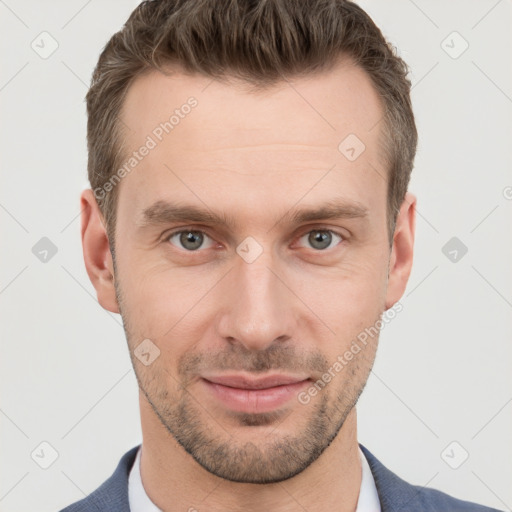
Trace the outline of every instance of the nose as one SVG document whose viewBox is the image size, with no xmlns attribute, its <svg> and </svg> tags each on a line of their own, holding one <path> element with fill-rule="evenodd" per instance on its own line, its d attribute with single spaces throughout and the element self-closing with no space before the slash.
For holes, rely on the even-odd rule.
<svg viewBox="0 0 512 512">
<path fill-rule="evenodd" d="M 225 285 L 222 303 L 222 311 L 218 324 L 218 334 L 224 339 L 231 343 L 239 343 L 249 350 L 264 350 L 274 343 L 283 342 L 293 337 L 296 324 L 296 315 L 297 311 L 294 296 L 284 283 L 285 279 L 273 267 L 270 256 L 264 252 L 256 261 L 248 263 L 240 258 L 235 262 L 235 266 L 228 276 L 228 281 Z"/>
</svg>

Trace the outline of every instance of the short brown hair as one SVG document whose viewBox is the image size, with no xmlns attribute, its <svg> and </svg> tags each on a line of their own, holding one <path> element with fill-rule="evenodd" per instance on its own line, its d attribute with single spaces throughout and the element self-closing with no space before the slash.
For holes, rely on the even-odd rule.
<svg viewBox="0 0 512 512">
<path fill-rule="evenodd" d="M 87 96 L 88 177 L 93 190 L 102 189 L 121 164 L 123 155 L 122 126 L 119 118 L 127 90 L 136 78 L 152 70 L 163 71 L 163 66 L 176 63 L 188 72 L 218 79 L 234 77 L 258 88 L 269 87 L 287 77 L 305 76 L 327 68 L 343 56 L 349 57 L 368 74 L 382 101 L 384 113 L 383 133 L 386 150 L 385 160 L 389 167 L 387 198 L 388 235 L 391 245 L 398 212 L 407 191 L 417 144 L 417 133 L 410 98 L 411 83 L 407 77 L 408 68 L 368 15 L 355 3 L 345 0 L 148 0 L 142 2 L 132 13 L 122 29 L 112 36 L 100 55 Z M 113 251 L 117 198 L 117 186 L 110 189 L 98 202 L 106 223 L 107 231 Z"/>
</svg>

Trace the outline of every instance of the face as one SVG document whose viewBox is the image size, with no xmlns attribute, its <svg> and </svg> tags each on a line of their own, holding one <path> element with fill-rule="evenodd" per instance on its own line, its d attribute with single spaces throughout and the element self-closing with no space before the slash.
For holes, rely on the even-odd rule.
<svg viewBox="0 0 512 512">
<path fill-rule="evenodd" d="M 148 410 L 204 469 L 222 478 L 239 482 L 264 483 L 282 481 L 304 470 L 318 458 L 337 435 L 363 389 L 374 360 L 378 337 L 369 340 L 340 371 L 333 369 L 363 330 L 373 325 L 401 297 L 410 269 L 412 228 L 409 213 L 401 214 L 406 239 L 390 253 L 386 213 L 386 171 L 379 131 L 382 107 L 367 75 L 347 61 L 323 74 L 282 83 L 263 92 L 250 92 L 238 83 L 225 84 L 177 72 L 169 78 L 155 72 L 138 79 L 129 90 L 122 114 L 128 158 L 151 138 L 150 149 L 119 183 L 113 280 L 93 278 L 101 305 L 122 315 L 135 373 Z M 337 148 L 349 134 L 355 134 L 366 147 L 355 146 L 355 154 Z M 172 129 L 161 126 L 178 108 Z"/>
</svg>

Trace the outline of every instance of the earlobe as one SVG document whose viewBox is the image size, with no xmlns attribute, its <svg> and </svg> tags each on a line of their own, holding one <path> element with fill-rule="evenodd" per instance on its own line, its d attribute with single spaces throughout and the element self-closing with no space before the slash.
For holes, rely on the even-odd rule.
<svg viewBox="0 0 512 512">
<path fill-rule="evenodd" d="M 392 307 L 402 296 L 406 288 L 412 267 L 414 243 L 417 199 L 414 195 L 408 192 L 405 197 L 398 215 L 394 234 L 389 266 L 388 282 L 385 306 L 386 310 Z"/>
<path fill-rule="evenodd" d="M 101 212 L 91 189 L 87 189 L 82 192 L 81 197 L 81 233 L 84 261 L 88 275 L 97 293 L 97 297 L 100 304 L 105 309 L 114 313 L 119 313 L 119 310 L 115 293 L 113 264 L 109 241 Z"/>
</svg>

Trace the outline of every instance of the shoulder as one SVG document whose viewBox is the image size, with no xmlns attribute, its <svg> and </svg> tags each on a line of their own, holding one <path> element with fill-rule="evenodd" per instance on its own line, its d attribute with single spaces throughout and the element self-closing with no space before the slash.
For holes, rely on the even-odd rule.
<svg viewBox="0 0 512 512">
<path fill-rule="evenodd" d="M 417 503 L 422 505 L 424 511 L 440 511 L 438 512 L 449 510 L 453 512 L 500 512 L 496 509 L 492 508 L 472 502 L 467 501 L 456 498 L 438 490 L 430 488 L 425 488 L 418 486 L 411 486 L 417 494 Z"/>
<path fill-rule="evenodd" d="M 87 512 L 94 510 L 97 512 L 103 511 L 114 512 L 118 512 L 129 510 L 128 491 L 128 479 L 130 470 L 133 465 L 137 451 L 141 445 L 137 445 L 124 454 L 113 474 L 100 486 L 86 497 L 64 508 L 60 512 Z"/>
<path fill-rule="evenodd" d="M 409 484 L 386 467 L 365 447 L 358 443 L 370 466 L 381 505 L 382 512 L 409 512 L 413 510 L 417 512 L 501 512 L 498 510 L 471 502 L 458 499 L 436 489 Z"/>
</svg>

